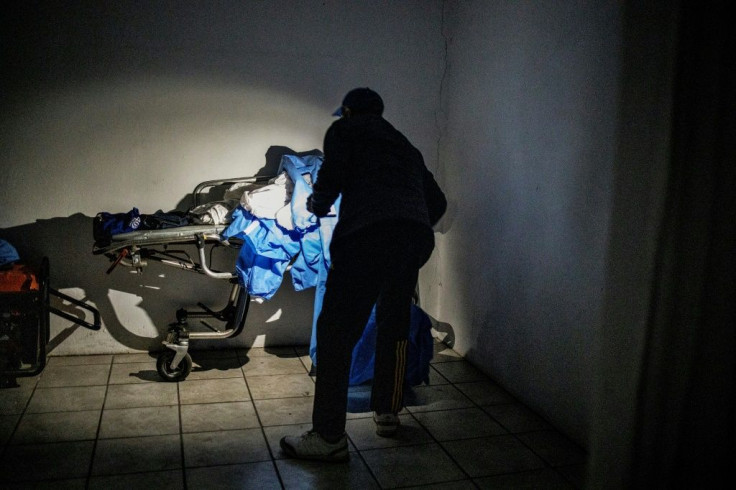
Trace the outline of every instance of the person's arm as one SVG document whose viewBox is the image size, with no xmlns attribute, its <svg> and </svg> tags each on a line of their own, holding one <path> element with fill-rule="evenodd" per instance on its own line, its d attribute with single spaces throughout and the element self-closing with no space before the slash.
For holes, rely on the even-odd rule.
<svg viewBox="0 0 736 490">
<path fill-rule="evenodd" d="M 313 193 L 309 197 L 307 203 L 308 210 L 320 218 L 328 214 L 332 206 L 342 191 L 342 172 L 345 167 L 345 162 L 347 158 L 347 154 L 344 148 L 344 142 L 339 135 L 339 130 L 333 125 L 327 131 L 324 142 L 324 150 L 325 158 L 319 169 L 316 181 L 313 186 Z"/>
</svg>

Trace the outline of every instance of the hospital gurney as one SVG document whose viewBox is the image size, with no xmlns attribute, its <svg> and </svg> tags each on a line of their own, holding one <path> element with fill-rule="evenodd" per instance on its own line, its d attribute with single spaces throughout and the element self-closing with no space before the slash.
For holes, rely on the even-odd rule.
<svg viewBox="0 0 736 490">
<path fill-rule="evenodd" d="M 316 287 L 312 320 L 312 334 L 309 350 L 312 362 L 316 367 L 316 321 L 320 312 L 330 264 L 329 245 L 337 219 L 340 198 L 330 214 L 318 220 L 305 206 L 322 160 L 321 155 L 283 155 L 277 176 L 206 181 L 195 188 L 193 210 L 197 209 L 199 197 L 207 188 L 253 184 L 241 194 L 240 205 L 233 208 L 227 225 L 191 225 L 160 229 L 115 233 L 106 240 L 96 242 L 94 253 L 107 255 L 112 262 L 108 272 L 121 265 L 141 270 L 153 261 L 231 282 L 232 288 L 228 302 L 223 310 L 213 311 L 200 303 L 201 312 L 179 309 L 163 343 L 166 348 L 158 355 L 157 370 L 163 379 L 169 381 L 183 381 L 192 369 L 192 360 L 188 353 L 189 339 L 217 339 L 234 337 L 242 332 L 251 299 L 269 300 L 280 286 L 285 271 L 289 270 L 294 291 Z M 433 346 L 428 316 L 415 305 L 412 312 L 407 381 L 415 385 L 427 381 Z M 373 316 L 354 350 L 350 383 L 359 384 L 372 379 L 376 325 Z M 220 246 L 239 248 L 234 272 L 213 271 L 207 261 L 205 247 L 211 244 L 215 247 Z M 213 317 L 226 323 L 224 330 L 217 330 L 204 323 L 211 330 L 206 332 L 192 332 L 187 329 L 187 318 L 202 318 Z M 198 261 L 193 260 L 185 251 L 168 249 L 171 244 L 194 244 L 198 250 Z"/>
<path fill-rule="evenodd" d="M 117 266 L 131 267 L 140 272 L 152 262 L 201 274 L 219 280 L 228 280 L 232 285 L 227 303 L 221 310 L 215 311 L 200 303 L 196 304 L 201 310 L 193 311 L 181 308 L 176 311 L 176 321 L 170 325 L 163 344 L 165 348 L 157 357 L 157 371 L 164 380 L 173 382 L 184 380 L 192 370 L 192 359 L 188 352 L 190 340 L 224 339 L 238 336 L 243 331 L 251 297 L 237 279 L 235 272 L 213 270 L 207 261 L 206 246 L 240 248 L 242 240 L 235 239 L 225 240 L 221 234 L 229 225 L 225 224 L 192 224 L 178 227 L 139 230 L 115 234 L 104 240 L 96 240 L 93 250 L 94 254 L 107 256 L 112 262 L 106 273 L 110 274 Z M 193 192 L 194 206 L 199 205 L 202 195 L 238 184 L 265 185 L 273 177 L 263 176 L 247 177 L 206 181 L 197 185 Z M 226 323 L 223 329 L 218 329 L 202 321 L 209 331 L 189 331 L 188 320 L 193 319 L 213 318 Z M 195 245 L 197 250 L 197 256 L 194 260 L 186 250 L 169 250 L 170 245 Z"/>
</svg>

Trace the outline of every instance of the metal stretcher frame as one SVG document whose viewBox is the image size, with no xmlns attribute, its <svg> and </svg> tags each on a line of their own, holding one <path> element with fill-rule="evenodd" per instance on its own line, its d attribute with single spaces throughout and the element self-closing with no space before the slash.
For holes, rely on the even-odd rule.
<svg viewBox="0 0 736 490">
<path fill-rule="evenodd" d="M 232 285 L 227 304 L 220 311 L 215 311 L 200 303 L 196 304 L 202 310 L 194 311 L 181 308 L 176 311 L 176 322 L 170 324 L 163 344 L 165 348 L 157 356 L 157 370 L 162 379 L 173 382 L 183 381 L 192 370 L 192 359 L 188 352 L 190 340 L 221 339 L 236 337 L 243 331 L 251 299 L 247 291 L 240 285 L 235 272 L 224 272 L 211 269 L 206 256 L 206 245 L 240 248 L 242 241 L 233 239 L 226 242 L 221 235 L 228 225 L 189 225 L 157 230 L 141 230 L 113 235 L 108 243 L 94 245 L 93 254 L 105 254 L 112 262 L 106 273 L 110 274 L 118 265 L 134 268 L 140 272 L 151 262 L 157 262 L 164 265 L 202 274 L 218 280 L 228 280 Z M 242 183 L 265 184 L 274 176 L 254 176 L 206 181 L 197 185 L 193 192 L 194 207 L 201 204 L 200 199 L 206 190 Z M 209 331 L 190 331 L 187 327 L 190 318 L 214 318 L 225 323 L 224 329 L 218 329 L 202 321 Z M 185 250 L 168 250 L 169 245 L 196 245 L 198 253 L 195 261 Z"/>
</svg>

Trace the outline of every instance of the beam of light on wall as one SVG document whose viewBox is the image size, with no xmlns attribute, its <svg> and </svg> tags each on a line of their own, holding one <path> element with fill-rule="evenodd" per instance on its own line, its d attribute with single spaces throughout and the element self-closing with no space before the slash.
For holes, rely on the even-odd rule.
<svg viewBox="0 0 736 490">
<path fill-rule="evenodd" d="M 117 317 L 118 322 L 131 333 L 140 337 L 155 338 L 159 336 L 160 332 L 146 312 L 146 308 L 140 296 L 113 289 L 109 289 L 108 298 Z"/>
<path fill-rule="evenodd" d="M 58 91 L 48 90 L 0 117 L 0 129 L 4 135 L 0 184 L 4 190 L 0 198 L 0 226 L 7 227 L 78 213 L 93 216 L 99 211 L 124 212 L 136 206 L 143 213 L 173 210 L 200 181 L 255 174 L 265 163 L 265 154 L 270 146 L 285 146 L 297 151 L 320 149 L 324 132 L 332 120 L 329 109 L 291 95 L 264 88 L 232 85 L 216 81 L 166 78 L 92 84 Z M 28 196 L 44 196 L 31 206 L 27 205 Z"/>
<path fill-rule="evenodd" d="M 265 343 L 266 335 L 264 334 L 261 334 L 257 335 L 253 342 L 251 346 L 253 348 L 257 348 L 255 347 L 261 348 L 265 347 Z"/>
<path fill-rule="evenodd" d="M 277 321 L 281 318 L 282 314 L 282 309 L 278 308 L 276 312 L 267 319 L 265 323 L 269 323 Z"/>
</svg>

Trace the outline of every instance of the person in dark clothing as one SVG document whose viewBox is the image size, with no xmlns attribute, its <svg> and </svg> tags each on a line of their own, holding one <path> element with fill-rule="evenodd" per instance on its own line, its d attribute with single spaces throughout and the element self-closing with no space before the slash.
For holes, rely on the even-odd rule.
<svg viewBox="0 0 736 490">
<path fill-rule="evenodd" d="M 403 408 L 403 392 L 412 299 L 420 268 L 429 258 L 434 247 L 433 226 L 444 213 L 447 203 L 431 172 L 426 168 L 421 153 L 404 136 L 382 117 L 384 106 L 380 95 L 367 88 L 358 88 L 349 92 L 334 115 L 342 116 L 327 129 L 324 141 L 324 158 L 307 204 L 309 210 L 319 217 L 326 217 L 340 194 L 339 218 L 330 245 L 331 262 L 323 304 L 317 323 L 316 385 L 311 430 L 297 437 L 286 436 L 281 441 L 282 450 L 291 457 L 331 461 L 347 461 L 348 449 L 345 431 L 349 376 L 353 348 L 360 338 L 375 304 L 377 336 L 371 406 L 379 435 L 388 436 L 395 434 L 399 424 L 398 412 Z"/>
</svg>

